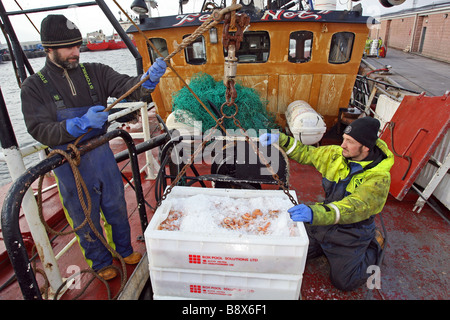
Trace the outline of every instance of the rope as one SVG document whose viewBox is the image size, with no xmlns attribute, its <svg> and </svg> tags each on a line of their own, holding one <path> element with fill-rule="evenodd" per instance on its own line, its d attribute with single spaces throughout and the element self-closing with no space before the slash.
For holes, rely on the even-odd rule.
<svg viewBox="0 0 450 320">
<path fill-rule="evenodd" d="M 26 13 L 24 14 L 29 21 L 37 32 L 39 35 L 40 33 L 40 31 L 39 30 L 27 14 Z M 18 7 L 22 10 L 23 10 L 23 9 L 20 4 L 19 4 L 17 0 L 14 0 Z"/>
<path fill-rule="evenodd" d="M 184 49 L 194 41 L 198 36 L 220 23 L 223 16 L 229 12 L 234 12 L 242 7 L 242 5 L 233 4 L 230 6 L 219 11 L 217 10 L 197 29 L 196 29 L 192 35 L 184 39 L 171 54 L 164 58 L 162 54 L 157 49 L 154 45 L 137 25 L 124 9 L 118 4 L 116 0 L 113 1 L 127 18 L 131 22 L 146 41 L 159 56 L 163 58 L 167 65 L 175 74 L 198 101 L 204 109 L 217 123 L 217 119 L 213 114 L 189 86 L 186 82 L 170 63 L 169 60 L 179 52 Z M 141 86 L 144 82 L 148 80 L 150 76 L 147 75 L 109 106 L 102 111 L 107 112 Z M 74 144 L 77 145 L 86 133 L 77 138 Z M 225 131 L 227 130 L 220 123 L 220 127 Z"/>
<path fill-rule="evenodd" d="M 46 222 L 43 216 L 42 207 L 42 187 L 44 175 L 40 176 L 38 184 L 38 190 L 37 199 L 39 218 L 40 216 L 41 220 L 47 231 L 53 234 L 61 236 L 71 234 L 79 230 L 85 226 L 88 222 L 88 217 L 90 217 L 91 210 L 92 206 L 90 195 L 86 185 L 78 169 L 79 164 L 81 159 L 79 151 L 73 144 L 69 144 L 68 147 L 70 149 L 74 152 L 76 158 L 72 158 L 69 154 L 62 150 L 57 149 L 53 150 L 49 153 L 48 158 L 55 154 L 60 154 L 66 159 L 70 166 L 74 175 L 76 185 L 77 189 L 77 193 L 84 213 L 86 217 L 84 221 L 76 228 L 71 231 L 65 232 L 59 232 L 51 228 Z M 83 195 L 86 195 L 87 205 Z"/>
<path fill-rule="evenodd" d="M 233 4 L 230 6 L 221 10 L 215 10 L 213 14 L 211 14 L 201 26 L 195 30 L 193 34 L 183 40 L 181 44 L 170 54 L 166 57 L 164 57 L 133 20 L 123 8 L 118 4 L 116 0 L 113 0 L 114 2 L 122 12 L 138 31 L 142 37 L 146 40 L 147 44 L 161 57 L 163 58 L 167 65 L 171 70 L 180 80 L 208 113 L 217 123 L 217 119 L 207 107 L 200 99 L 181 76 L 170 63 L 170 59 L 193 42 L 196 38 L 206 31 L 210 29 L 220 23 L 224 15 L 229 12 L 234 12 L 242 7 L 242 5 Z M 141 83 L 129 90 L 136 90 L 141 84 Z M 148 75 L 145 80 L 143 79 L 142 83 L 146 81 L 149 77 Z M 225 129 L 220 123 L 220 127 L 225 131 Z M 118 99 L 119 101 L 126 97 L 126 96 Z"/>
<path fill-rule="evenodd" d="M 79 274 L 84 273 L 90 273 L 104 283 L 107 288 L 108 294 L 108 299 L 116 300 L 126 284 L 127 274 L 125 262 L 122 256 L 113 248 L 106 241 L 101 233 L 99 233 L 92 221 L 91 216 L 92 203 L 89 191 L 84 181 L 78 168 L 81 160 L 80 152 L 74 144 L 69 144 L 67 149 L 71 149 L 75 157 L 73 157 L 63 150 L 57 149 L 53 150 L 49 153 L 48 157 L 58 154 L 62 155 L 67 161 L 71 168 L 73 173 L 81 206 L 85 215 L 85 219 L 79 226 L 68 232 L 59 232 L 51 228 L 46 222 L 43 216 L 42 207 L 42 187 L 44 175 L 41 175 L 39 179 L 37 200 L 39 217 L 48 232 L 57 235 L 65 235 L 74 233 L 84 227 L 87 223 L 96 236 L 107 249 L 111 252 L 113 256 L 118 258 L 121 264 L 122 269 L 120 270 L 115 266 L 107 266 L 96 272 L 90 268 L 81 271 Z M 117 294 L 111 299 L 111 295 L 108 283 L 100 277 L 98 273 L 109 267 L 117 268 L 121 277 L 121 284 Z M 45 297 L 48 297 L 48 280 L 45 274 L 38 269 L 35 270 L 44 276 L 46 282 L 44 287 L 45 291 Z M 65 281 L 62 284 L 57 290 L 55 296 L 55 300 L 58 296 L 59 292 L 63 289 L 67 282 L 78 274 L 75 274 Z M 90 284 L 95 278 L 93 277 L 85 286 L 80 294 L 73 298 L 76 299 L 82 295 Z"/>
</svg>

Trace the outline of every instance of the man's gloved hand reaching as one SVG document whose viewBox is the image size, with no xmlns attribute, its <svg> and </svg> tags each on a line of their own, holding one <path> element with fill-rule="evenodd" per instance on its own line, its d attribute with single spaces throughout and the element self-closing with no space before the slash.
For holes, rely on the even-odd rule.
<svg viewBox="0 0 450 320">
<path fill-rule="evenodd" d="M 161 57 L 156 59 L 156 60 L 148 70 L 145 74 L 142 75 L 141 80 L 142 80 L 147 76 L 149 75 L 149 79 L 142 84 L 143 87 L 147 89 L 153 90 L 159 82 L 161 77 L 163 76 L 166 70 L 167 66 L 166 62 Z"/>
<path fill-rule="evenodd" d="M 288 211 L 290 214 L 292 220 L 298 222 L 305 222 L 312 223 L 313 218 L 313 214 L 311 208 L 304 204 L 299 204 L 289 209 Z"/>
<path fill-rule="evenodd" d="M 99 129 L 104 125 L 108 118 L 108 112 L 102 112 L 106 108 L 100 105 L 96 105 L 88 109 L 88 111 L 81 117 L 77 117 L 66 120 L 66 129 L 72 136 L 77 137 L 87 132 L 90 128 Z"/>
<path fill-rule="evenodd" d="M 278 141 L 280 135 L 278 133 L 276 134 L 269 133 L 265 133 L 261 135 L 259 139 L 260 144 L 265 147 L 266 146 L 270 145 Z"/>
</svg>

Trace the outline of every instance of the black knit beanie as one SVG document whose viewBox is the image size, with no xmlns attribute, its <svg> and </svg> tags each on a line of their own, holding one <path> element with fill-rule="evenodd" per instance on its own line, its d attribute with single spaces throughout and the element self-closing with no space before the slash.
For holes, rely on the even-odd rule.
<svg viewBox="0 0 450 320">
<path fill-rule="evenodd" d="M 76 27 L 74 23 L 69 20 L 63 15 L 49 15 L 41 22 L 41 42 L 44 48 L 50 48 L 55 49 L 67 47 L 77 46 L 82 44 L 82 36 L 80 30 Z"/>
<path fill-rule="evenodd" d="M 363 145 L 367 147 L 371 150 L 373 149 L 375 145 L 378 138 L 378 131 L 380 127 L 380 123 L 377 119 L 370 117 L 364 117 L 358 119 L 354 121 L 349 125 L 345 128 L 344 133 L 350 136 L 356 140 Z"/>
</svg>

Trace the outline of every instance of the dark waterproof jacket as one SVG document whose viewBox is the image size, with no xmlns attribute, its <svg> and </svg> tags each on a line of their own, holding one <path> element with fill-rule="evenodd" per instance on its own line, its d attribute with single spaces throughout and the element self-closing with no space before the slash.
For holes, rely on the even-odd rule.
<svg viewBox="0 0 450 320">
<path fill-rule="evenodd" d="M 66 107 L 83 107 L 95 105 L 90 90 L 90 86 L 94 87 L 98 97 L 98 103 L 106 107 L 108 97 L 118 98 L 140 81 L 140 76 L 134 77 L 118 73 L 108 66 L 98 63 L 84 63 L 88 76 L 84 75 L 81 67 L 71 70 L 67 70 L 55 64 L 48 57 L 42 73 L 47 76 L 63 99 Z M 76 139 L 66 131 L 66 121 L 57 122 L 56 107 L 52 96 L 37 72 L 23 82 L 21 91 L 22 109 L 27 130 L 34 139 L 50 147 L 64 144 Z M 145 93 L 138 89 L 129 96 L 129 100 L 137 100 Z"/>
</svg>

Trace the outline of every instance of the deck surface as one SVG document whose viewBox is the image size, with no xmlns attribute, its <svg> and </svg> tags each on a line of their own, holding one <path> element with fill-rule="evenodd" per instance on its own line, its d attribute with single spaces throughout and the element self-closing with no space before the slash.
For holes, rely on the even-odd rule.
<svg viewBox="0 0 450 320">
<path fill-rule="evenodd" d="M 323 257 L 307 261 L 302 284 L 302 299 L 309 300 L 352 299 L 407 300 L 428 300 L 449 299 L 450 271 L 450 253 L 449 246 L 450 240 L 449 225 L 435 212 L 427 204 L 420 213 L 413 212 L 412 209 L 418 196 L 411 191 L 401 202 L 390 195 L 382 213 L 382 217 L 387 231 L 387 243 L 384 260 L 381 266 L 381 290 L 369 290 L 365 285 L 352 292 L 345 292 L 338 290 L 332 286 L 328 276 L 329 268 L 327 260 Z M 291 161 L 291 170 L 297 173 L 299 178 L 293 184 L 293 188 L 296 192 L 299 201 L 303 200 L 307 203 L 323 199 L 323 192 L 320 186 L 320 178 L 315 171 L 315 169 L 300 165 Z M 306 185 L 301 182 L 315 180 L 315 183 Z M 378 228 L 382 230 L 379 217 L 376 221 Z M 448 218 L 448 211 L 444 211 Z"/>
</svg>

